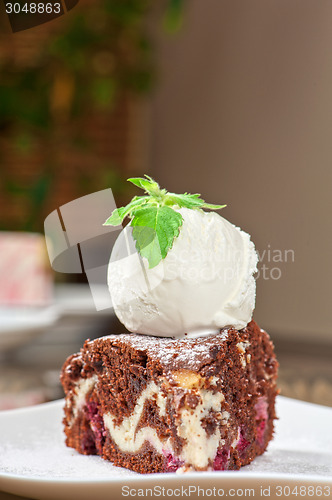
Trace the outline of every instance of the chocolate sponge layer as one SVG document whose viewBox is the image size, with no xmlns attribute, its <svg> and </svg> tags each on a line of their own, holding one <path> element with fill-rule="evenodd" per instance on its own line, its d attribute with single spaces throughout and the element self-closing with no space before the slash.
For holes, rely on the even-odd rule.
<svg viewBox="0 0 332 500">
<path fill-rule="evenodd" d="M 66 395 L 64 424 L 67 445 L 84 454 L 97 454 L 117 465 L 143 473 L 160 472 L 173 472 L 177 470 L 223 470 L 238 469 L 263 453 L 272 437 L 275 414 L 276 380 L 278 366 L 270 337 L 253 320 L 241 331 L 229 328 L 205 337 L 177 339 L 163 338 L 132 334 L 111 335 L 86 342 L 80 352 L 67 359 L 62 370 L 61 379 Z"/>
</svg>

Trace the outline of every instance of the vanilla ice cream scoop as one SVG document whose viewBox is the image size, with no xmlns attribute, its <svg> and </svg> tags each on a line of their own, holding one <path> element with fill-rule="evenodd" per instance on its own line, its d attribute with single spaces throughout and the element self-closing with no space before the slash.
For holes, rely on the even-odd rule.
<svg viewBox="0 0 332 500">
<path fill-rule="evenodd" d="M 251 320 L 255 304 L 256 283 L 253 275 L 257 270 L 257 254 L 248 234 L 238 228 L 216 213 L 193 209 L 182 208 L 177 210 L 183 216 L 183 223 L 179 233 L 167 255 L 158 265 L 150 269 L 147 260 L 136 252 L 130 224 L 120 233 L 112 252 L 108 270 L 108 283 L 116 315 L 129 331 L 144 334 L 169 337 L 196 336 L 214 333 L 229 325 L 241 330 Z"/>
</svg>

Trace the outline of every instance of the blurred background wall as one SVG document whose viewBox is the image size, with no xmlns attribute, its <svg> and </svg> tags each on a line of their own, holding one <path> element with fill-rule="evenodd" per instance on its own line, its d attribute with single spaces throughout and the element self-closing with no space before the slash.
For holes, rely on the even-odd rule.
<svg viewBox="0 0 332 500">
<path fill-rule="evenodd" d="M 251 234 L 262 259 L 257 289 L 256 319 L 275 336 L 288 336 L 300 340 L 307 338 L 332 341 L 331 319 L 332 247 L 332 33 L 331 29 L 332 5 L 328 0 L 254 0 L 250 1 L 192 0 L 186 6 L 183 28 L 175 39 L 159 36 L 159 62 L 161 78 L 153 99 L 151 169 L 157 179 L 171 190 L 201 192 L 210 203 L 228 203 L 222 215 Z"/>
<path fill-rule="evenodd" d="M 155 76 L 155 64 L 153 60 L 153 45 L 146 27 L 147 18 L 151 11 L 151 2 L 147 0 L 127 0 L 120 2 L 113 0 L 80 0 L 79 5 L 62 17 L 24 31 L 12 33 L 2 3 L 0 7 L 0 186 L 0 230 L 42 231 L 44 218 L 55 208 L 80 196 L 111 186 L 116 197 L 127 196 L 126 178 L 134 172 L 146 169 L 148 127 L 146 123 L 145 101 L 152 87 Z"/>
</svg>

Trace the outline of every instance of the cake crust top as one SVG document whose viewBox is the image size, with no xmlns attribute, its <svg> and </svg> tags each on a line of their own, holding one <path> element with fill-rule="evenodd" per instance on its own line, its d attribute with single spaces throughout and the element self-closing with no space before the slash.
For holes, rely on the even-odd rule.
<svg viewBox="0 0 332 500">
<path fill-rule="evenodd" d="M 196 371 L 200 370 L 203 366 L 213 363 L 216 359 L 217 355 L 222 357 L 227 350 L 227 345 L 236 335 L 239 341 L 247 341 L 256 329 L 260 330 L 253 320 L 247 327 L 239 331 L 231 327 L 223 329 L 218 333 L 203 337 L 194 338 L 186 337 L 179 339 L 165 338 L 149 336 L 131 333 L 123 334 L 114 334 L 102 337 L 91 341 L 87 341 L 85 348 L 88 350 L 100 349 L 103 345 L 109 345 L 121 349 L 131 348 L 147 356 L 148 358 L 159 362 L 162 367 L 167 371 L 182 368 Z"/>
</svg>

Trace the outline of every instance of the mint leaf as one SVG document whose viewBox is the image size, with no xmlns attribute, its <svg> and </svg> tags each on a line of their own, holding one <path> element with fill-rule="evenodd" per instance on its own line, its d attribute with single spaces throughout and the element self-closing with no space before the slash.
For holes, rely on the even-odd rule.
<svg viewBox="0 0 332 500">
<path fill-rule="evenodd" d="M 206 203 L 200 196 L 200 194 L 190 194 L 186 193 L 182 194 L 170 193 L 160 187 L 157 182 L 145 174 L 145 178 L 137 177 L 127 179 L 134 185 L 144 190 L 148 194 L 145 196 L 135 196 L 129 204 L 124 207 L 115 209 L 103 225 L 109 225 L 116 226 L 121 224 L 125 217 L 130 217 L 133 230 L 133 237 L 136 242 L 136 247 L 139 253 L 149 261 L 149 268 L 153 268 L 163 259 L 167 256 L 168 251 L 172 248 L 175 238 L 178 237 L 180 229 L 183 223 L 183 216 L 173 208 L 201 209 L 205 208 L 213 210 L 217 210 L 225 207 L 227 205 L 216 205 Z"/>
<path fill-rule="evenodd" d="M 223 205 L 209 204 L 204 202 L 204 205 L 203 203 L 202 208 L 205 208 L 213 210 L 218 210 L 226 207 L 228 205 Z"/>
<path fill-rule="evenodd" d="M 133 230 L 133 237 L 136 242 L 136 247 L 139 253 L 149 261 L 149 268 L 155 267 L 161 260 L 165 258 L 168 252 L 172 247 L 175 239 L 178 235 L 183 222 L 182 216 L 171 208 L 166 206 L 155 207 L 155 206 L 141 208 L 135 211 L 135 216 L 131 223 Z"/>
<path fill-rule="evenodd" d="M 207 204 L 201 197 L 200 199 L 200 194 L 189 194 L 187 193 L 183 194 L 167 193 L 167 205 L 177 205 L 177 206 L 191 209 L 200 208 L 207 208 L 217 210 L 225 207 L 227 205 L 219 205 Z"/>
<path fill-rule="evenodd" d="M 144 206 L 147 202 L 149 198 L 148 196 L 143 196 L 141 197 L 135 197 L 129 204 L 124 207 L 118 208 L 113 211 L 111 215 L 106 221 L 103 225 L 109 225 L 116 226 L 122 223 L 124 218 L 134 212 L 135 209 Z"/>
<path fill-rule="evenodd" d="M 127 180 L 145 191 L 146 193 L 151 194 L 157 194 L 160 190 L 158 183 L 154 181 L 151 177 L 147 176 L 145 177 L 147 178 L 138 178 L 140 177 L 135 178 L 131 178 L 127 179 Z"/>
<path fill-rule="evenodd" d="M 198 194 L 186 194 L 188 193 L 182 194 L 168 193 L 167 198 L 167 205 L 176 205 L 180 207 L 187 208 L 191 209 L 200 208 L 204 202 L 204 200 L 200 199 L 200 195 Z"/>
<path fill-rule="evenodd" d="M 103 225 L 109 225 L 116 226 L 121 224 L 124 218 L 124 216 L 123 214 L 126 207 L 121 207 L 123 208 L 116 209 L 112 212 L 111 216 L 107 219 Z"/>
<path fill-rule="evenodd" d="M 133 229 L 132 235 L 136 243 L 136 248 L 140 255 L 148 260 L 149 266 L 150 269 L 156 266 L 162 259 L 162 255 L 160 246 L 159 241 L 154 230 L 147 227 L 138 226 Z"/>
</svg>

